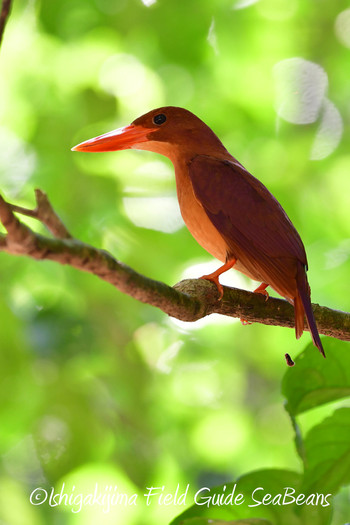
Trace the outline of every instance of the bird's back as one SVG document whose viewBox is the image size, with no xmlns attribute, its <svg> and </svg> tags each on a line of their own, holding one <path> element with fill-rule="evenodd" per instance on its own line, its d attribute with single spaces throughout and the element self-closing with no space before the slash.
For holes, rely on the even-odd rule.
<svg viewBox="0 0 350 525">
<path fill-rule="evenodd" d="M 255 280 L 265 282 L 285 297 L 292 298 L 296 288 L 296 275 L 297 261 L 307 266 L 305 250 L 299 235 L 284 210 L 265 186 L 233 158 L 232 160 L 203 155 L 197 155 L 187 165 L 187 181 L 181 185 L 186 187 L 185 195 L 179 195 L 180 206 L 187 226 L 198 242 L 214 256 L 223 261 L 231 257 L 237 258 L 236 268 Z M 199 231 L 197 223 L 202 223 L 203 227 Z M 212 244 L 215 249 L 208 249 Z M 218 247 L 220 251 L 220 257 L 218 257 Z"/>
</svg>

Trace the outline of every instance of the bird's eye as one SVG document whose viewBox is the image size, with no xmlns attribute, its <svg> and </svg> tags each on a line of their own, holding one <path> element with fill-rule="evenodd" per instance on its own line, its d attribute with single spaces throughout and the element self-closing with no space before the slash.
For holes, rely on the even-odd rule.
<svg viewBox="0 0 350 525">
<path fill-rule="evenodd" d="M 153 119 L 153 123 L 157 125 L 159 125 L 163 124 L 166 120 L 166 116 L 163 114 L 157 114 Z"/>
</svg>

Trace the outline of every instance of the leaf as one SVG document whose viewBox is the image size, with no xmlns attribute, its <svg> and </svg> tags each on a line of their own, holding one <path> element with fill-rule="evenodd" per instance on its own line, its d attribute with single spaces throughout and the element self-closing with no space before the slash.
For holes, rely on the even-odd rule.
<svg viewBox="0 0 350 525">
<path fill-rule="evenodd" d="M 342 486 L 350 483 L 350 408 L 340 408 L 322 422 L 311 429 L 307 435 L 304 442 L 306 459 L 305 480 L 304 486 L 309 490 L 335 494 Z"/>
<path fill-rule="evenodd" d="M 295 366 L 287 370 L 284 376 L 282 384 L 282 394 L 287 398 L 287 404 L 286 408 L 291 415 L 294 416 L 313 408 L 335 400 L 350 396 L 350 344 L 339 341 L 328 339 L 326 346 L 326 359 L 322 359 L 320 355 L 315 349 L 313 345 L 309 344 L 303 352 L 299 355 L 295 361 Z"/>
<path fill-rule="evenodd" d="M 313 503 L 307 504 L 306 499 L 309 494 L 304 497 L 301 489 L 303 481 L 303 476 L 296 472 L 279 469 L 273 469 L 253 472 L 241 477 L 237 482 L 210 489 L 204 490 L 194 498 L 195 504 L 172 521 L 170 525 L 205 525 L 212 522 L 216 525 L 246 523 L 257 524 L 286 525 L 328 525 L 331 513 L 330 502 L 324 500 L 321 495 L 317 505 Z M 303 500 L 302 504 L 296 504 L 296 499 L 299 495 Z M 223 504 L 219 505 L 218 501 L 223 494 Z M 234 497 L 225 500 L 232 492 Z M 210 498 L 208 505 L 202 503 Z M 311 494 L 312 502 L 315 498 Z M 194 521 L 195 518 L 202 521 Z"/>
</svg>

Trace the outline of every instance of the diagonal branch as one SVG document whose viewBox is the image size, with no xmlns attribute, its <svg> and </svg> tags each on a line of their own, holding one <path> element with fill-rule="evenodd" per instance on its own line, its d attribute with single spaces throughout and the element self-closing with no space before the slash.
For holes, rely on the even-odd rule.
<svg viewBox="0 0 350 525">
<path fill-rule="evenodd" d="M 172 287 L 144 276 L 119 261 L 106 251 L 95 248 L 76 239 L 73 239 L 53 209 L 45 194 L 36 189 L 37 206 L 35 210 L 30 210 L 7 203 L 0 195 L 0 220 L 7 231 L 7 235 L 0 234 L 0 250 L 15 255 L 25 255 L 39 260 L 46 259 L 73 266 L 79 270 L 91 273 L 108 282 L 121 291 L 140 301 L 159 308 L 168 315 L 184 321 L 192 322 L 213 313 L 234 317 L 243 318 L 247 321 L 279 326 L 294 327 L 294 309 L 287 301 L 270 297 L 267 302 L 264 296 L 233 288 L 225 287 L 223 299 L 219 301 L 216 286 L 209 282 L 201 279 L 184 280 Z M 350 314 L 313 304 L 313 308 L 320 333 L 348 341 L 350 340 Z M 55 235 L 54 239 L 36 233 L 17 218 L 14 212 L 34 217 L 44 224 Z"/>
</svg>

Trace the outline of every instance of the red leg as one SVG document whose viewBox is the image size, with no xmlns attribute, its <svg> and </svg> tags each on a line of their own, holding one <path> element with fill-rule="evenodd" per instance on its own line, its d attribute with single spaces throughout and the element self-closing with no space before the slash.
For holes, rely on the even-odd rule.
<svg viewBox="0 0 350 525">
<path fill-rule="evenodd" d="M 262 294 L 266 296 L 266 301 L 269 297 L 269 293 L 266 290 L 266 289 L 269 285 L 265 283 L 261 283 L 254 291 L 254 293 L 258 293 Z"/>
<path fill-rule="evenodd" d="M 221 300 L 223 296 L 223 288 L 219 281 L 219 277 L 220 275 L 228 270 L 233 267 L 236 262 L 236 259 L 232 259 L 228 261 L 222 266 L 214 272 L 208 275 L 205 275 L 199 278 L 208 280 L 214 283 L 217 287 L 218 291 L 220 295 L 219 300 Z"/>
</svg>

